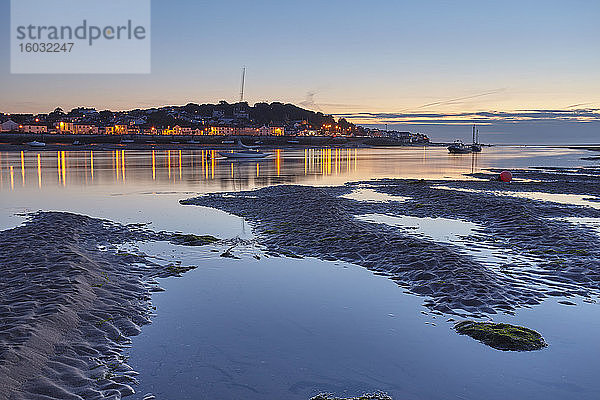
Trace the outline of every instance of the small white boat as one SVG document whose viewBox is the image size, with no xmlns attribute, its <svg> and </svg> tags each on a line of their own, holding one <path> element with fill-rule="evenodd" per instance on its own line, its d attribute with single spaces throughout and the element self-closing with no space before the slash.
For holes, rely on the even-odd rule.
<svg viewBox="0 0 600 400">
<path fill-rule="evenodd" d="M 239 137 L 235 142 L 240 149 L 233 150 L 229 152 L 218 152 L 222 156 L 231 159 L 251 159 L 264 158 L 268 156 L 268 154 L 257 150 L 255 150 L 255 146 L 248 146 L 242 143 Z"/>
<path fill-rule="evenodd" d="M 231 159 L 245 159 L 260 158 L 264 158 L 269 155 L 256 150 L 236 150 L 232 152 L 218 152 L 222 156 Z"/>
<path fill-rule="evenodd" d="M 45 147 L 46 145 L 47 144 L 43 142 L 33 141 L 32 142 L 28 142 L 27 145 L 29 145 L 31 147 Z"/>
<path fill-rule="evenodd" d="M 128 144 L 135 143 L 135 141 L 131 139 L 123 139 L 119 142 L 122 144 Z"/>
</svg>

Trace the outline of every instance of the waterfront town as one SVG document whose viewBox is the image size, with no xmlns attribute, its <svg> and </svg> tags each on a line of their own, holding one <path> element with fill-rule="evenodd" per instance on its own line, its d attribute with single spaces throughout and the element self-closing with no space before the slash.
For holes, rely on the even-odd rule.
<svg viewBox="0 0 600 400">
<path fill-rule="evenodd" d="M 90 135 L 109 135 L 132 136 L 138 135 L 223 136 L 324 136 L 388 138 L 406 144 L 428 143 L 429 139 L 425 134 L 367 128 L 353 124 L 342 118 L 336 120 L 333 116 L 304 109 L 291 104 L 275 103 L 258 103 L 252 106 L 245 102 L 232 104 L 222 101 L 217 104 L 188 104 L 184 106 L 175 106 L 114 112 L 109 110 L 99 111 L 94 108 L 79 107 L 66 112 L 59 107 L 47 114 L 0 114 L 0 133 L 39 134 Z"/>
</svg>

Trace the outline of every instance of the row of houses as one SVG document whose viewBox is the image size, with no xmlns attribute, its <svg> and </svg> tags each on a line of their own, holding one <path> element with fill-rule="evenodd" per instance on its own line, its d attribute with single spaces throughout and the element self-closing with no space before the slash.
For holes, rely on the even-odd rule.
<svg viewBox="0 0 600 400">
<path fill-rule="evenodd" d="M 13 132 L 36 133 L 44 133 L 48 131 L 47 126 L 43 125 L 21 125 L 10 120 L 0 124 L 0 132 Z"/>
<path fill-rule="evenodd" d="M 285 135 L 285 127 L 277 127 L 263 126 L 259 128 L 247 127 L 220 126 L 200 127 L 195 128 L 177 125 L 172 127 L 163 128 L 145 127 L 133 124 L 117 124 L 103 127 L 91 124 L 68 122 L 59 122 L 52 129 L 48 129 L 48 126 L 40 124 L 18 124 L 11 120 L 0 124 L 0 132 L 18 132 L 40 134 L 47 133 L 85 135 L 136 135 L 140 134 L 159 135 L 223 135 L 276 136 Z"/>
</svg>

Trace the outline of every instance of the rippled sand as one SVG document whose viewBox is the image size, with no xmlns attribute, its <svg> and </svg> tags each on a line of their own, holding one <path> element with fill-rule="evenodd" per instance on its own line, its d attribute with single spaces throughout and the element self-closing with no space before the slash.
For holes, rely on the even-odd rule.
<svg viewBox="0 0 600 400">
<path fill-rule="evenodd" d="M 593 196 L 599 192 L 600 177 L 595 170 L 572 172 L 555 171 L 522 171 L 522 175 L 535 180 L 506 184 L 491 180 L 444 182 L 445 186 L 471 190 L 450 190 L 438 187 L 442 181 L 385 180 L 355 183 L 342 187 L 278 186 L 247 192 L 210 195 L 181 202 L 217 208 L 244 217 L 254 225 L 271 251 L 290 256 L 311 256 L 329 260 L 341 260 L 357 264 L 386 275 L 412 293 L 425 296 L 425 304 L 436 312 L 479 317 L 484 317 L 500 312 L 512 313 L 517 308 L 538 304 L 549 296 L 566 297 L 581 296 L 592 302 L 597 297 L 600 286 L 600 238 L 595 230 L 556 218 L 577 217 L 600 218 L 600 209 L 583 205 L 558 203 L 529 198 L 503 195 L 502 191 L 566 193 Z M 475 233 L 450 243 L 411 232 L 408 226 L 404 229 L 354 217 L 374 214 L 391 217 L 439 218 L 459 220 L 478 227 Z M 403 201 L 360 201 L 349 195 L 356 188 L 374 190 L 383 195 L 409 199 Z M 488 263 L 489 257 L 477 257 L 472 251 L 499 255 Z"/>
<path fill-rule="evenodd" d="M 117 246 L 128 242 L 158 238 L 159 234 L 146 231 L 137 226 L 123 226 L 106 221 L 67 213 L 40 213 L 33 215 L 23 226 L 0 232 L 0 354 L 0 399 L 87 399 L 116 398 L 133 393 L 132 385 L 136 374 L 128 364 L 122 352 L 130 343 L 129 337 L 139 334 L 141 326 L 150 322 L 151 307 L 150 292 L 159 289 L 154 277 L 173 275 L 172 267 L 159 265 L 140 255 L 119 252 Z"/>
</svg>

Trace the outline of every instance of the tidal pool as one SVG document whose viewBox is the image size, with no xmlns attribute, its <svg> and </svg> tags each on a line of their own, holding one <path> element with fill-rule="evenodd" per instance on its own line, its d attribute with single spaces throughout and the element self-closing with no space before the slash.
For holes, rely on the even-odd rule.
<svg viewBox="0 0 600 400">
<path fill-rule="evenodd" d="M 567 221 L 574 224 L 579 225 L 585 226 L 594 230 L 600 235 L 600 218 L 582 217 L 569 217 L 565 218 L 558 218 Z"/>
<path fill-rule="evenodd" d="M 182 260 L 184 265 L 199 266 L 180 278 L 163 280 L 160 284 L 167 290 L 152 297 L 157 314 L 140 336 L 134 338 L 129 363 L 140 372 L 136 398 L 152 392 L 159 399 L 307 399 L 321 391 L 347 396 L 383 389 L 396 399 L 566 399 L 597 399 L 600 393 L 596 375 L 600 362 L 593 344 L 600 333 L 598 305 L 579 302 L 578 307 L 567 307 L 550 300 L 532 309 L 520 309 L 515 316 L 497 315 L 493 320 L 526 326 L 541 332 L 549 344 L 545 350 L 523 353 L 497 351 L 453 331 L 447 317 L 428 314 L 419 297 L 406 294 L 393 282 L 360 267 L 340 262 L 326 262 L 314 259 L 256 258 L 245 255 L 239 260 L 207 257 L 207 249 L 192 249 L 160 243 L 142 246 L 143 250 Z"/>
<path fill-rule="evenodd" d="M 366 188 L 360 188 L 339 197 L 359 201 L 380 203 L 381 202 L 403 202 L 408 200 L 411 198 L 400 196 L 395 196 L 384 193 L 379 192 L 375 190 Z"/>
</svg>

